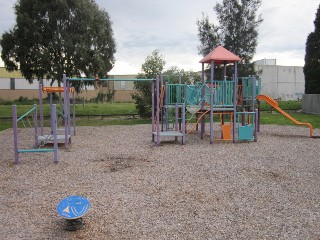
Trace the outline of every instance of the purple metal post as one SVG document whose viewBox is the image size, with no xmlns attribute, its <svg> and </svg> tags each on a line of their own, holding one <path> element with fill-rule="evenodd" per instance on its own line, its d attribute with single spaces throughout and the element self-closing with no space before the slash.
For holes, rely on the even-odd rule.
<svg viewBox="0 0 320 240">
<path fill-rule="evenodd" d="M 34 144 L 35 148 L 38 148 L 39 144 L 38 143 L 38 131 L 37 116 L 37 108 L 36 104 L 32 105 L 34 106 L 33 118 L 34 130 Z"/>
<path fill-rule="evenodd" d="M 71 128 L 70 128 L 71 126 L 70 121 L 71 123 L 70 118 L 71 120 L 70 113 L 70 108 L 71 110 L 70 105 L 70 83 L 71 82 L 67 81 L 67 92 L 66 90 L 67 98 L 67 107 L 68 111 L 67 109 L 68 115 L 67 113 L 68 117 L 67 118 L 68 122 L 67 127 L 68 125 L 68 135 L 71 135 Z"/>
<path fill-rule="evenodd" d="M 159 91 L 159 76 L 157 76 L 156 86 L 156 90 L 157 106 L 157 112 L 156 110 L 157 117 L 156 115 L 157 121 L 157 145 L 160 145 L 160 128 L 159 119 L 160 115 L 159 112 L 160 108 Z"/>
<path fill-rule="evenodd" d="M 181 86 L 181 81 L 182 77 L 181 79 L 181 74 L 179 74 L 179 80 L 178 81 L 179 85 L 177 89 L 177 96 L 179 97 L 177 97 L 179 101 L 177 102 L 180 104 L 184 103 L 183 102 L 182 93 L 181 89 L 182 91 Z"/>
<path fill-rule="evenodd" d="M 17 114 L 16 105 L 13 105 L 12 108 L 12 121 L 13 125 L 14 141 L 14 154 L 15 164 L 21 163 L 20 162 L 19 157 L 18 146 L 18 142 L 17 125 Z"/>
<path fill-rule="evenodd" d="M 242 105 L 241 112 L 245 112 L 246 111 L 245 104 L 244 99 L 243 101 L 245 94 L 244 96 L 245 83 L 244 85 L 245 80 L 246 79 L 242 78 L 242 91 L 241 89 L 242 93 Z M 246 125 L 246 115 L 244 114 L 239 115 L 241 116 L 241 125 L 244 126 Z M 239 78 L 237 81 L 239 85 Z"/>
<path fill-rule="evenodd" d="M 63 78 L 64 94 L 64 107 L 63 105 L 64 109 L 63 111 L 64 119 L 64 126 L 65 130 L 64 128 L 65 136 L 65 148 L 67 148 L 68 142 L 69 141 L 68 136 L 68 118 L 67 120 L 68 116 L 67 103 L 67 93 L 68 89 L 67 88 L 67 83 L 66 76 L 67 75 L 63 74 Z"/>
<path fill-rule="evenodd" d="M 201 120 L 201 126 L 200 137 L 203 141 L 205 129 L 205 115 L 204 115 Z M 205 101 L 204 98 L 205 94 L 205 90 L 204 86 L 203 86 L 201 92 L 201 97 L 203 100 L 201 104 L 201 109 L 203 109 L 205 105 Z M 205 84 L 205 80 L 204 77 L 205 79 L 204 63 L 202 63 L 202 83 L 203 85 Z"/>
<path fill-rule="evenodd" d="M 39 100 L 40 116 L 40 134 L 43 135 L 44 122 L 43 117 L 43 100 L 42 89 L 43 85 L 41 84 L 39 84 Z"/>
<path fill-rule="evenodd" d="M 51 116 L 53 124 L 52 129 L 53 129 L 52 133 L 53 137 L 54 151 L 54 163 L 58 163 L 58 149 L 57 132 L 57 127 L 56 110 L 56 104 L 53 104 L 51 110 Z"/>
<path fill-rule="evenodd" d="M 75 97 L 75 93 L 73 90 L 72 94 L 73 102 L 73 125 L 74 137 L 76 134 L 76 128 L 75 113 L 75 103 L 76 101 Z"/>
<path fill-rule="evenodd" d="M 233 143 L 236 143 L 236 119 L 237 115 L 236 114 L 237 101 L 236 97 L 237 99 L 237 78 L 238 80 L 237 71 L 238 73 L 237 65 L 237 61 L 235 61 L 234 64 L 234 90 L 233 95 L 234 93 L 234 100 L 233 98 L 234 103 L 233 118 Z"/>
<path fill-rule="evenodd" d="M 259 110 L 255 109 L 255 116 L 254 121 L 255 119 L 254 124 L 255 122 L 254 133 L 254 142 L 257 142 L 258 138 L 257 135 L 258 121 L 258 111 Z"/>
<path fill-rule="evenodd" d="M 49 93 L 50 105 L 50 123 L 51 133 L 53 131 L 52 127 L 54 123 L 52 121 L 52 116 L 51 115 L 52 111 L 53 97 L 53 93 L 51 92 Z M 43 135 L 42 133 L 41 135 Z"/>
<path fill-rule="evenodd" d="M 261 111 L 260 113 L 261 102 L 262 101 L 258 100 L 258 118 L 257 122 L 258 120 L 257 125 L 257 131 L 260 132 L 260 122 L 261 118 L 260 120 L 261 116 L 260 115 Z"/>
<path fill-rule="evenodd" d="M 182 105 L 182 134 L 183 132 L 182 141 L 183 146 L 186 142 L 186 116 L 185 109 L 186 107 L 184 102 Z"/>
<path fill-rule="evenodd" d="M 165 109 L 165 120 L 166 118 L 165 124 L 165 128 L 167 132 L 169 129 L 169 117 L 168 100 L 168 96 L 169 98 L 168 93 L 169 93 L 168 88 L 168 82 L 166 82 L 165 87 L 165 105 L 161 107 Z M 161 116 L 162 116 L 161 120 L 162 118 L 162 132 L 163 130 L 163 115 L 164 115 L 162 112 Z M 161 88 L 162 90 L 162 85 Z M 163 102 L 163 99 L 162 100 Z"/>
<path fill-rule="evenodd" d="M 255 82 L 255 77 L 253 76 L 251 76 L 252 82 L 252 94 L 251 105 L 252 103 L 251 110 L 249 110 L 253 112 L 255 108 L 255 92 L 256 92 L 255 88 L 256 84 L 255 85 L 256 80 Z"/>
<path fill-rule="evenodd" d="M 175 103 L 175 131 L 178 132 L 179 131 L 178 122 L 178 110 L 179 112 L 178 107 L 178 103 Z M 177 135 L 175 138 L 176 142 L 178 139 Z"/>
<path fill-rule="evenodd" d="M 245 83 L 244 85 L 245 80 L 243 77 L 241 80 L 242 87 L 241 90 L 242 99 L 241 104 L 243 110 L 244 108 L 244 91 Z"/>
<path fill-rule="evenodd" d="M 152 142 L 154 142 L 154 134 L 153 134 L 155 131 L 154 114 L 155 115 L 154 113 L 155 109 L 154 94 L 154 81 L 153 79 L 151 88 L 152 98 Z"/>
<path fill-rule="evenodd" d="M 213 144 L 213 108 L 214 100 L 213 96 L 214 92 L 213 87 L 214 71 L 214 62 L 212 59 L 211 65 L 211 69 L 210 86 L 210 144 Z"/>
</svg>

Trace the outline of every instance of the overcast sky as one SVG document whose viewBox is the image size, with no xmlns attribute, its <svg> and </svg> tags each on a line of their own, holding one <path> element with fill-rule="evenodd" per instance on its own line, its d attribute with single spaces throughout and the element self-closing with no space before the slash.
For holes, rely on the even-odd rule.
<svg viewBox="0 0 320 240">
<path fill-rule="evenodd" d="M 107 11 L 110 15 L 113 25 L 114 34 L 117 44 L 116 62 L 111 74 L 124 74 L 137 73 L 141 71 L 141 66 L 147 56 L 151 54 L 153 50 L 159 49 L 166 61 L 166 68 L 177 66 L 186 70 L 200 71 L 202 66 L 198 63 L 202 57 L 196 52 L 199 44 L 196 21 L 201 18 L 203 12 L 208 15 L 211 22 L 217 22 L 213 7 L 218 0 L 101 0 L 96 0 L 99 6 Z M 259 12 L 264 20 L 259 29 L 259 35 L 257 51 L 254 60 L 266 58 L 277 59 L 277 65 L 304 66 L 305 44 L 308 34 L 314 30 L 315 14 L 319 5 L 319 0 L 262 0 L 262 5 Z M 12 28 L 15 23 L 15 17 L 13 7 L 15 0 L 0 0 L 0 34 Z"/>
</svg>

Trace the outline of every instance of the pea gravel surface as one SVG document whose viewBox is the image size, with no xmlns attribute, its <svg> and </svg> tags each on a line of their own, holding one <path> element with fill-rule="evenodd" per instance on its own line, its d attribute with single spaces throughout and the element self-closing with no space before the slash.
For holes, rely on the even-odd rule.
<svg viewBox="0 0 320 240">
<path fill-rule="evenodd" d="M 66 150 L 63 146 L 59 147 L 59 164 L 53 164 L 53 153 L 28 153 L 20 154 L 21 164 L 14 165 L 13 148 L 13 131 L 10 129 L 0 132 L 0 151 L 1 155 L 0 168 L 0 239 L 245 239 L 320 239 L 320 139 L 308 137 L 309 130 L 303 127 L 266 125 L 261 127 L 258 142 L 240 142 L 236 144 L 216 141 L 211 146 L 207 135 L 204 140 L 200 140 L 197 133 L 188 135 L 186 145 L 181 145 L 181 141 L 168 138 L 158 146 L 151 142 L 150 125 L 128 126 L 78 127 L 77 135 L 72 137 L 72 143 Z M 56 213 L 56 206 L 64 198 L 71 195 L 83 195 L 91 201 L 91 208 L 84 217 L 84 226 L 76 231 L 66 231 L 66 221 Z M 19 129 L 20 148 L 32 148 L 33 140 L 33 131 L 29 129 Z M 319 136 L 320 132 L 317 128 L 313 133 Z"/>
</svg>

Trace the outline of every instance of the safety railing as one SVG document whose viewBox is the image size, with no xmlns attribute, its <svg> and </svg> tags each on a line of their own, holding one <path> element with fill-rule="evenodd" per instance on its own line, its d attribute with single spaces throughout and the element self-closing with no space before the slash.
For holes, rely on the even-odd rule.
<svg viewBox="0 0 320 240">
<path fill-rule="evenodd" d="M 239 85 L 243 86 L 242 87 L 242 95 L 243 99 L 252 99 L 252 95 L 254 94 L 254 98 L 258 95 L 260 94 L 261 88 L 261 81 L 259 78 L 252 76 L 254 77 L 244 77 L 238 78 Z M 252 89 L 253 88 L 255 89 Z"/>
</svg>

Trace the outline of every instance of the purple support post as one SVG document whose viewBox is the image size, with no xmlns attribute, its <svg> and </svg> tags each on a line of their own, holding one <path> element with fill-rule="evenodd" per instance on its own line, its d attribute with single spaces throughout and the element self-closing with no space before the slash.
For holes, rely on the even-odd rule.
<svg viewBox="0 0 320 240">
<path fill-rule="evenodd" d="M 244 95 L 245 91 L 244 92 L 245 87 L 243 86 L 245 86 L 244 81 L 245 83 L 245 79 L 243 78 L 241 79 L 242 83 L 242 105 L 241 112 L 245 112 L 246 111 L 244 99 Z M 240 117 L 241 115 L 241 126 L 245 126 L 246 124 L 246 118 L 245 114 L 241 114 Z M 239 85 L 239 80 L 237 80 L 237 81 Z"/>
<path fill-rule="evenodd" d="M 236 122 L 237 118 L 236 113 L 237 101 L 236 97 L 237 99 L 237 82 L 238 78 L 237 74 L 238 70 L 237 67 L 237 63 L 235 60 L 234 65 L 234 90 L 233 95 L 234 93 L 233 99 L 234 103 L 233 118 L 233 143 L 236 143 Z"/>
<path fill-rule="evenodd" d="M 58 163 L 58 148 L 57 131 L 57 127 L 56 110 L 56 104 L 53 104 L 52 107 L 50 115 L 51 115 L 52 120 L 53 124 L 52 129 L 53 129 L 52 133 L 53 137 L 54 151 L 54 163 Z"/>
<path fill-rule="evenodd" d="M 181 78 L 181 74 L 179 74 L 179 84 L 177 88 L 177 97 L 178 101 L 176 101 L 180 104 L 182 104 L 184 101 L 185 97 L 182 96 L 182 91 Z M 179 128 L 178 128 L 180 131 L 181 127 L 181 108 L 179 108 L 178 111 L 178 117 L 180 120 L 178 124 L 179 124 Z M 186 88 L 186 85 L 185 86 Z"/>
<path fill-rule="evenodd" d="M 76 134 L 76 128 L 75 113 L 75 101 L 76 103 L 75 95 L 75 91 L 72 92 L 73 104 L 73 125 L 74 137 Z"/>
<path fill-rule="evenodd" d="M 38 148 L 39 144 L 38 143 L 38 130 L 37 115 L 37 108 L 36 104 L 32 105 L 34 106 L 33 116 L 34 132 L 34 147 L 37 148 Z"/>
<path fill-rule="evenodd" d="M 162 106 L 163 109 L 165 109 L 165 128 L 167 132 L 169 129 L 169 115 L 168 100 L 169 96 L 168 95 L 169 91 L 168 90 L 168 82 L 166 82 L 165 87 L 165 105 Z M 161 116 L 162 116 L 161 120 L 162 118 L 162 132 L 163 130 L 163 115 L 164 115 L 162 112 Z M 161 100 L 163 101 L 163 99 Z M 161 103 L 163 104 L 163 102 Z M 162 89 L 162 86 L 161 87 Z"/>
<path fill-rule="evenodd" d="M 241 90 L 242 99 L 241 104 L 242 109 L 244 109 L 244 91 L 245 83 L 244 85 L 245 80 L 243 77 L 241 80 L 242 87 Z"/>
<path fill-rule="evenodd" d="M 253 112 L 255 108 L 255 95 L 256 89 L 255 90 L 256 83 L 255 85 L 256 80 L 255 82 L 255 77 L 253 76 L 251 76 L 252 82 L 252 93 L 251 106 L 252 104 L 251 109 L 252 113 Z"/>
<path fill-rule="evenodd" d="M 258 120 L 258 111 L 259 110 L 255 109 L 255 116 L 254 121 L 255 119 L 254 124 L 255 122 L 254 133 L 254 142 L 257 142 L 258 138 L 257 140 L 258 137 L 257 136 Z"/>
<path fill-rule="evenodd" d="M 52 111 L 53 97 L 53 93 L 51 92 L 49 93 L 50 105 L 50 121 L 51 133 L 53 131 L 52 126 L 53 126 L 52 117 L 51 115 Z M 42 133 L 41 135 L 43 135 Z"/>
<path fill-rule="evenodd" d="M 43 85 L 41 84 L 39 84 L 39 101 L 40 117 L 40 134 L 43 135 L 44 122 L 43 117 L 43 100 L 42 89 Z"/>
<path fill-rule="evenodd" d="M 15 164 L 21 163 L 20 162 L 19 157 L 18 146 L 18 142 L 17 125 L 17 112 L 16 105 L 13 105 L 12 108 L 12 121 L 13 125 L 14 141 L 14 154 Z"/>
<path fill-rule="evenodd" d="M 68 117 L 67 115 L 68 122 L 67 127 L 68 125 L 68 135 L 71 135 L 71 126 L 70 121 L 71 123 L 70 118 L 71 120 L 70 113 L 70 108 L 71 110 L 70 105 L 70 83 L 71 82 L 67 81 L 67 92 L 66 90 L 67 96 L 67 107 Z"/>
<path fill-rule="evenodd" d="M 63 78 L 64 94 L 64 108 L 63 112 L 64 118 L 64 126 L 65 130 L 64 128 L 65 134 L 65 148 L 67 148 L 68 142 L 69 141 L 68 136 L 68 118 L 67 120 L 68 116 L 67 103 L 67 93 L 68 89 L 67 88 L 67 83 L 66 76 L 67 75 L 63 74 Z"/>
<path fill-rule="evenodd" d="M 156 115 L 157 123 L 157 127 L 156 125 L 157 131 L 157 145 L 160 145 L 160 128 L 159 119 L 160 115 L 159 112 L 160 108 L 159 91 L 159 76 L 157 76 L 156 86 L 156 90 L 157 106 L 157 112 L 156 110 L 157 117 Z"/>
<path fill-rule="evenodd" d="M 183 114 L 183 112 L 180 108 L 180 124 L 179 129 L 183 130 L 182 129 L 184 128 L 180 126 L 184 125 L 185 133 L 186 131 L 186 125 L 187 123 L 186 116 L 182 116 Z M 187 101 L 187 84 L 185 81 L 184 86 L 184 98 L 182 104 L 183 102 L 183 106 L 181 107 L 186 108 L 187 104 L 188 104 Z"/>
<path fill-rule="evenodd" d="M 154 94 L 154 83 L 155 79 L 154 81 L 153 79 L 151 88 L 152 100 L 152 142 L 154 142 L 154 134 L 153 134 L 155 131 L 154 113 L 155 109 Z"/>
<path fill-rule="evenodd" d="M 200 137 L 203 141 L 205 129 L 205 115 L 204 115 L 201 120 L 201 126 Z M 204 77 L 205 79 L 204 63 L 202 63 L 202 78 L 201 76 L 202 83 L 203 85 L 205 84 L 205 80 Z M 204 99 L 205 91 L 205 90 L 204 86 L 202 88 L 201 94 L 201 98 Z M 203 109 L 205 105 L 205 100 L 203 100 L 201 104 L 201 109 Z"/>
<path fill-rule="evenodd" d="M 211 65 L 211 69 L 210 86 L 210 144 L 213 144 L 213 107 L 214 101 L 213 94 L 214 92 L 213 87 L 214 71 L 214 62 L 212 59 Z"/>
<path fill-rule="evenodd" d="M 261 116 L 260 115 L 261 111 L 260 113 L 261 102 L 262 101 L 258 100 L 258 114 L 257 127 L 257 131 L 260 132 L 260 122 L 261 118 L 260 120 Z"/>
<path fill-rule="evenodd" d="M 175 103 L 175 131 L 178 132 L 179 131 L 178 120 L 178 110 L 179 112 L 178 107 L 178 103 Z M 175 138 L 176 142 L 178 139 L 177 135 Z"/>
<path fill-rule="evenodd" d="M 182 134 L 183 132 L 182 141 L 183 146 L 186 142 L 186 116 L 185 109 L 186 107 L 184 102 L 182 105 Z"/>
</svg>

